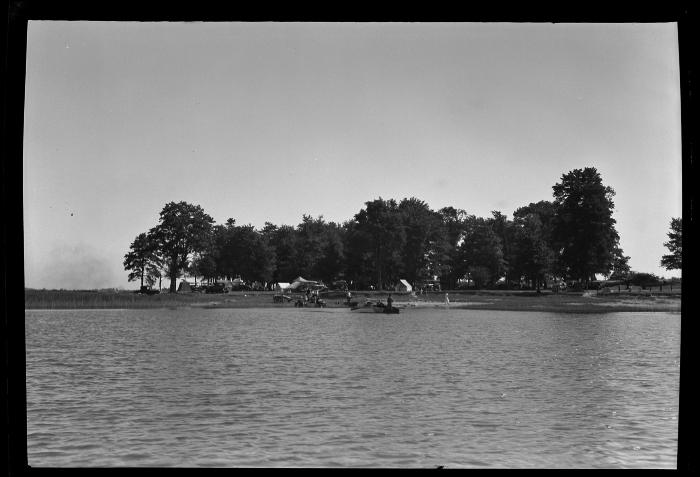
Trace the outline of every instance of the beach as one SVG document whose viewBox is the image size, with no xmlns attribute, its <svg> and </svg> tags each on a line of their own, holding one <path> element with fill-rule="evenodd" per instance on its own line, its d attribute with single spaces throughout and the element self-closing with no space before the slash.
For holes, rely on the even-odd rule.
<svg viewBox="0 0 700 477">
<path fill-rule="evenodd" d="M 435 308 L 517 311 L 540 311 L 551 312 L 596 313 L 631 311 L 660 311 L 681 312 L 681 294 L 628 294 L 599 294 L 594 291 L 553 293 L 546 289 L 541 292 L 513 290 L 462 290 L 448 292 L 449 304 L 445 304 L 445 292 L 434 292 L 413 296 L 411 294 L 381 291 L 362 291 L 352 292 L 352 300 L 363 304 L 366 300 L 385 301 L 390 292 L 394 305 L 398 308 Z M 131 309 L 154 308 L 294 308 L 294 300 L 282 303 L 273 303 L 274 292 L 239 291 L 219 294 L 187 293 L 171 294 L 167 292 L 148 296 L 128 291 L 33 290 L 28 288 L 25 292 L 25 309 Z M 345 308 L 345 292 L 332 291 L 321 294 L 327 308 Z M 312 303 L 309 308 L 315 307 Z"/>
</svg>

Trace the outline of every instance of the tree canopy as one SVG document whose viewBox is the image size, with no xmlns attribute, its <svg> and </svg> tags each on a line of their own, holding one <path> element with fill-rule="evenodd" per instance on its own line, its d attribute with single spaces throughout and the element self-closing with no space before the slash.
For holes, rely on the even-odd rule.
<svg viewBox="0 0 700 477">
<path fill-rule="evenodd" d="M 559 262 L 568 277 L 586 282 L 595 279 L 595 273 L 606 274 L 612 269 L 615 249 L 619 241 L 619 236 L 615 228 L 616 221 L 613 217 L 614 205 L 612 198 L 616 195 L 612 188 L 604 185 L 598 171 L 593 166 L 582 169 L 576 169 L 562 176 L 561 181 L 553 186 L 554 203 L 556 208 L 553 224 L 553 241 L 559 256 Z"/>
<path fill-rule="evenodd" d="M 468 214 L 465 210 L 449 206 L 434 211 L 424 200 L 414 197 L 396 200 L 379 198 L 369 201 L 349 220 L 343 223 L 329 222 L 321 216 L 304 215 L 298 225 L 278 225 L 266 222 L 260 230 L 252 225 L 238 225 L 233 217 L 218 225 L 200 206 L 182 202 L 168 202 L 161 211 L 158 224 L 147 232 L 137 235 L 123 263 L 130 280 L 139 280 L 150 285 L 158 276 L 170 277 L 170 292 L 175 291 L 177 278 L 183 274 L 210 279 L 241 277 L 248 281 L 287 282 L 298 276 L 329 282 L 344 278 L 355 288 L 387 288 L 404 279 L 417 286 L 436 277 L 449 289 L 466 282 L 479 287 L 489 287 L 502 282 L 507 286 L 547 286 L 548 281 L 564 279 L 588 282 L 598 273 L 615 279 L 630 276 L 629 260 L 620 247 L 614 219 L 614 190 L 604 184 L 596 168 L 588 167 L 567 172 L 553 188 L 553 200 L 534 202 L 515 209 L 512 219 L 498 210 L 486 218 Z M 680 269 L 681 245 L 681 220 L 672 219 L 667 245 L 671 253 L 662 258 L 663 266 Z"/>
<path fill-rule="evenodd" d="M 125 255 L 123 264 L 126 270 L 130 272 L 128 276 L 128 281 L 140 280 L 140 286 L 143 287 L 145 281 L 147 285 L 152 286 L 160 275 L 159 267 L 161 263 L 154 247 L 154 242 L 150 236 L 146 233 L 139 233 L 130 246 L 129 252 Z"/>
<path fill-rule="evenodd" d="M 682 269 L 682 222 L 681 218 L 672 218 L 670 226 L 670 230 L 668 233 L 669 241 L 664 243 L 664 246 L 667 247 L 670 253 L 662 256 L 661 265 L 668 270 Z"/>
<path fill-rule="evenodd" d="M 148 233 L 152 239 L 152 245 L 157 254 L 166 261 L 170 280 L 170 292 L 176 292 L 176 281 L 179 273 L 186 269 L 192 254 L 206 249 L 211 236 L 211 232 L 214 221 L 200 206 L 182 202 L 171 202 L 166 204 L 160 213 L 159 223 Z"/>
</svg>

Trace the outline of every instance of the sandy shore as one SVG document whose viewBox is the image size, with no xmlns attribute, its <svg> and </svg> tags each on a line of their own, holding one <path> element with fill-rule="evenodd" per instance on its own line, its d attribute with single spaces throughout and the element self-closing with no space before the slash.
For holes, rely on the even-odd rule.
<svg viewBox="0 0 700 477">
<path fill-rule="evenodd" d="M 449 309 L 462 309 L 588 313 L 632 311 L 662 311 L 681 312 L 681 300 L 679 295 L 598 295 L 594 292 L 570 292 L 557 294 L 513 291 L 459 291 L 449 293 Z M 273 303 L 273 292 L 234 292 L 226 294 L 161 294 L 149 296 L 130 292 L 25 290 L 25 309 L 64 309 L 109 308 L 113 309 L 134 308 L 179 308 L 183 307 L 202 308 L 294 308 L 293 302 Z M 434 293 L 412 297 L 408 294 L 392 293 L 394 305 L 399 308 L 445 308 L 444 293 Z M 343 292 L 331 292 L 322 295 L 328 308 L 346 308 Z M 387 292 L 353 292 L 352 300 L 362 303 L 366 300 L 386 300 Z"/>
</svg>

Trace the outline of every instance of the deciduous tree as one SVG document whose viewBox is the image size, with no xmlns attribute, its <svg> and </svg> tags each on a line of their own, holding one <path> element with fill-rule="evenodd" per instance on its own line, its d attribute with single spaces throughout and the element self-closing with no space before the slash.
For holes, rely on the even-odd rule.
<svg viewBox="0 0 700 477">
<path fill-rule="evenodd" d="M 456 288 L 457 280 L 463 277 L 466 272 L 466 268 L 460 263 L 459 248 L 465 232 L 468 215 L 466 211 L 449 206 L 439 210 L 438 213 L 442 220 L 444 236 L 444 254 L 442 279 L 445 281 L 448 288 Z"/>
<path fill-rule="evenodd" d="M 582 169 L 576 169 L 562 176 L 561 181 L 553 186 L 556 215 L 554 219 L 553 236 L 554 242 L 559 254 L 559 259 L 568 277 L 588 282 L 595 277 L 595 273 L 606 274 L 612 269 L 615 248 L 619 240 L 619 236 L 615 228 L 616 221 L 613 217 L 614 204 L 612 199 L 615 194 L 613 189 L 603 184 L 601 176 L 595 168 L 590 167 Z"/>
<path fill-rule="evenodd" d="M 129 252 L 125 255 L 123 264 L 126 270 L 130 272 L 128 276 L 129 281 L 139 280 L 142 289 L 145 281 L 147 285 L 152 286 L 159 275 L 159 261 L 156 252 L 153 237 L 146 233 L 141 233 L 135 239 L 130 246 Z"/>
<path fill-rule="evenodd" d="M 429 208 L 425 202 L 413 197 L 401 201 L 398 206 L 405 238 L 401 254 L 402 271 L 406 279 L 411 283 L 424 279 L 429 279 L 433 275 L 440 275 L 443 262 L 447 261 L 446 239 L 441 216 Z"/>
<path fill-rule="evenodd" d="M 367 247 L 359 253 L 366 254 L 367 259 L 371 262 L 378 289 L 383 289 L 385 283 L 396 281 L 401 267 L 400 255 L 405 241 L 405 236 L 397 204 L 393 199 L 385 201 L 381 198 L 366 203 L 366 207 L 355 215 L 356 231 L 364 237 L 357 243 Z"/>
<path fill-rule="evenodd" d="M 159 223 L 148 233 L 153 237 L 156 253 L 167 262 L 168 275 L 170 279 L 170 293 L 177 293 L 176 282 L 180 273 L 186 269 L 191 255 L 195 252 L 205 249 L 212 230 L 213 219 L 199 206 L 182 201 L 177 203 L 173 202 L 167 203 L 160 213 Z"/>
<path fill-rule="evenodd" d="M 616 245 L 614 252 L 612 270 L 608 278 L 612 280 L 624 280 L 628 279 L 631 272 L 629 263 L 630 256 L 625 256 L 623 250 Z"/>
<path fill-rule="evenodd" d="M 466 266 L 466 272 L 471 274 L 477 287 L 493 285 L 504 271 L 503 253 L 500 240 L 487 220 L 482 218 L 475 218 L 468 221 L 467 227 L 460 248 L 460 254 L 461 262 Z"/>
<path fill-rule="evenodd" d="M 667 247 L 671 254 L 662 255 L 661 263 L 667 270 L 682 269 L 682 222 L 681 218 L 672 218 L 670 226 L 670 230 L 668 233 L 669 241 L 664 243 L 664 246 Z"/>
</svg>

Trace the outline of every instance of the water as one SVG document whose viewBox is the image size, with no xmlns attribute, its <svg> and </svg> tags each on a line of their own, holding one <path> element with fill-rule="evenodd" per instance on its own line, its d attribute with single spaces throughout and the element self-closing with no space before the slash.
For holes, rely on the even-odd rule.
<svg viewBox="0 0 700 477">
<path fill-rule="evenodd" d="M 135 466 L 436 467 L 631 467 L 672 468 L 676 467 L 680 349 L 680 314 L 664 313 L 570 314 L 460 310 L 403 310 L 400 315 L 353 314 L 343 309 L 311 310 L 291 309 L 128 310 L 26 311 L 28 451 L 31 466 Z"/>
</svg>

